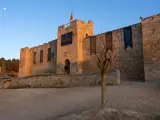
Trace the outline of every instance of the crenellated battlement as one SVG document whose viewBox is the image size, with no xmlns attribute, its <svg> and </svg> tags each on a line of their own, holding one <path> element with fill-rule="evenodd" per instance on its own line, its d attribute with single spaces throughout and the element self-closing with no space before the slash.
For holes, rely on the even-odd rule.
<svg viewBox="0 0 160 120">
<path fill-rule="evenodd" d="M 51 41 L 50 41 L 46 43 L 41 44 L 37 46 L 32 47 L 30 48 L 31 50 L 36 49 L 37 49 L 44 46 L 44 47 L 48 45 L 50 45 L 58 40 L 56 39 Z"/>
<path fill-rule="evenodd" d="M 21 48 L 20 51 L 23 51 L 31 49 L 28 47 L 24 47 L 26 48 Z"/>
</svg>

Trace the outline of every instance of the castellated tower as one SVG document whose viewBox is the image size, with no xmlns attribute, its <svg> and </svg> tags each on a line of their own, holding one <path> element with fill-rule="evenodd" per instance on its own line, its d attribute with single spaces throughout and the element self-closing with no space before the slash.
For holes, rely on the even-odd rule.
<svg viewBox="0 0 160 120">
<path fill-rule="evenodd" d="M 21 48 L 20 52 L 20 56 L 19 71 L 19 76 L 17 77 L 23 77 L 32 75 L 31 74 L 31 62 L 30 58 L 31 60 L 30 50 L 27 46 L 26 48 Z"/>
<path fill-rule="evenodd" d="M 72 20 L 68 26 L 64 25 L 58 27 L 57 40 L 57 60 L 56 73 L 59 74 L 67 73 L 70 74 L 78 74 L 82 73 L 83 70 L 82 69 L 83 55 L 82 42 L 86 37 L 87 36 L 92 36 L 93 34 L 93 23 L 91 20 L 87 22 L 85 22 L 81 20 Z"/>
</svg>

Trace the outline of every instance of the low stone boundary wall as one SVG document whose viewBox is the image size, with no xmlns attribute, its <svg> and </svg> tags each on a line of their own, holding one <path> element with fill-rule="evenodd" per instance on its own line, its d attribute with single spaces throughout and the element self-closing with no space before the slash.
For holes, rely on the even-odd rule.
<svg viewBox="0 0 160 120">
<path fill-rule="evenodd" d="M 96 74 L 90 74 L 72 75 L 60 75 L 42 76 L 36 76 L 21 78 L 19 78 L 11 80 L 5 80 L 3 86 L 5 88 L 29 88 L 27 87 L 36 88 L 65 88 L 69 87 L 84 86 L 88 86 L 97 85 L 101 82 L 98 82 L 102 79 L 101 78 L 99 73 L 94 73 Z M 107 84 L 112 84 L 117 85 L 115 84 L 120 84 L 120 72 L 116 71 L 111 71 L 113 72 L 108 73 L 107 78 Z"/>
</svg>

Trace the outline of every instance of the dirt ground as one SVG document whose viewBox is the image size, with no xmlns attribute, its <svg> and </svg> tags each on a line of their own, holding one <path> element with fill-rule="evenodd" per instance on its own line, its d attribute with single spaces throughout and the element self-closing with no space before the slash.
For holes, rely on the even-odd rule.
<svg viewBox="0 0 160 120">
<path fill-rule="evenodd" d="M 52 120 L 160 120 L 160 115 L 156 114 L 157 115 L 151 114 L 149 114 L 137 112 L 130 110 L 123 110 L 125 109 L 118 110 L 111 108 L 113 109 L 109 108 L 104 108 L 106 109 L 96 109 L 84 111 L 81 112 L 76 114 L 71 114 L 61 117 L 57 119 L 49 119 Z"/>
<path fill-rule="evenodd" d="M 92 109 L 100 107 L 100 86 L 95 86 L 91 87 L 81 87 L 57 89 L 52 88 L 42 89 L 44 88 L 30 89 L 0 89 L 0 120 L 53 120 L 71 113 L 77 113 L 81 111 Z M 122 80 L 122 84 L 117 86 L 107 86 L 107 108 L 113 108 L 117 110 L 122 110 L 122 109 L 135 111 L 147 114 L 160 114 L 160 81 L 137 82 L 123 82 Z"/>
</svg>

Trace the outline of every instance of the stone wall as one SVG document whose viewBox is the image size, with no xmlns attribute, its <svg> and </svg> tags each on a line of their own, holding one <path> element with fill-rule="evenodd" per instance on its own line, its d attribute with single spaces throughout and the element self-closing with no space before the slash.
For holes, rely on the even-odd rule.
<svg viewBox="0 0 160 120">
<path fill-rule="evenodd" d="M 94 73 L 99 72 L 99 70 L 97 66 L 97 59 L 95 55 L 96 54 L 90 54 L 90 37 L 88 37 L 84 39 L 82 45 L 83 43 L 83 53 L 82 51 L 83 57 L 83 63 L 82 61 L 83 67 L 82 66 L 83 69 L 83 73 Z"/>
<path fill-rule="evenodd" d="M 87 22 L 86 22 L 79 20 L 74 20 L 69 23 L 70 24 L 68 28 L 66 25 L 63 25 L 58 27 L 57 44 L 57 68 L 56 72 L 57 74 L 61 74 L 65 73 L 65 68 L 64 70 L 65 64 L 65 60 L 67 60 L 68 59 L 70 63 L 70 73 L 73 74 L 82 73 L 82 65 L 81 63 L 83 59 L 82 52 L 82 41 L 86 36 L 86 34 L 91 35 L 93 34 L 93 23 L 91 21 Z M 72 44 L 67 45 L 63 46 L 61 46 L 61 36 L 64 34 L 68 33 L 71 32 L 73 33 L 72 40 Z"/>
<path fill-rule="evenodd" d="M 132 38 L 133 48 L 134 49 L 130 48 L 125 49 L 124 44 L 124 39 L 123 35 L 124 35 L 123 31 L 123 27 L 122 29 L 118 29 L 113 35 L 118 35 L 117 40 L 119 40 L 119 68 L 121 72 L 121 79 L 133 80 L 137 80 L 144 81 L 144 76 L 143 61 L 143 57 L 142 40 L 142 28 L 140 23 L 137 24 L 133 25 L 132 26 Z"/>
<path fill-rule="evenodd" d="M 97 66 L 97 59 L 96 55 L 92 53 L 91 55 L 90 50 L 90 37 L 87 37 L 87 38 L 83 40 L 83 73 L 95 73 L 100 72 L 99 68 Z M 103 33 L 101 34 L 96 35 L 93 37 L 96 37 L 96 49 L 100 46 L 99 44 L 101 43 L 97 41 L 101 41 L 104 42 L 105 40 L 105 33 Z M 117 67 L 112 66 L 112 69 L 114 69 Z M 114 63 L 114 62 L 115 61 L 111 62 Z"/>
<path fill-rule="evenodd" d="M 22 77 L 35 75 L 39 75 L 51 73 L 55 73 L 56 71 L 56 63 L 57 47 L 57 42 L 58 41 L 55 40 L 51 41 L 42 45 L 37 46 L 32 48 L 22 48 L 20 54 L 20 58 L 19 73 L 19 77 Z M 48 48 L 51 48 L 51 61 L 48 61 Z M 43 50 L 43 63 L 40 63 L 40 50 Z M 33 60 L 33 56 L 35 51 L 36 53 L 36 62 L 34 65 Z"/>
<path fill-rule="evenodd" d="M 55 73 L 56 71 L 56 65 L 57 49 L 57 40 L 54 40 L 52 41 L 39 46 L 31 48 L 30 50 L 31 52 L 31 65 L 32 75 L 40 75 L 50 73 Z M 48 61 L 48 48 L 51 48 L 51 61 Z M 43 63 L 40 63 L 40 50 L 43 50 Z M 36 64 L 33 63 L 33 57 L 35 51 L 36 53 Z"/>
<path fill-rule="evenodd" d="M 27 46 L 26 48 L 22 48 L 20 51 L 20 55 L 19 70 L 19 75 L 17 76 L 21 77 L 33 75 L 31 73 L 31 65 L 30 58 L 31 60 L 30 54 L 30 50 Z"/>
<path fill-rule="evenodd" d="M 58 27 L 57 40 L 57 65 L 56 72 L 57 74 L 61 74 L 65 73 L 65 69 L 64 68 L 65 64 L 65 60 L 68 59 L 70 63 L 70 71 L 71 73 L 75 73 L 77 70 L 77 65 L 76 65 L 78 49 L 77 48 L 77 26 L 76 21 L 72 21 L 70 24 L 70 29 L 65 28 L 68 26 L 64 25 Z M 72 44 L 67 45 L 63 46 L 61 46 L 61 37 L 64 33 L 65 34 L 69 32 L 72 32 L 73 33 L 72 38 Z"/>
<path fill-rule="evenodd" d="M 70 75 L 60 75 L 42 76 L 35 76 L 22 78 L 11 80 L 13 81 L 9 80 L 4 81 L 3 87 L 6 88 L 21 88 L 30 87 L 37 88 L 35 87 L 46 88 L 61 88 L 70 87 L 83 86 L 98 85 L 100 82 L 101 78 L 99 73 L 95 73 L 97 74 L 88 74 Z M 120 84 L 120 72 L 117 70 L 113 70 L 115 71 L 111 71 L 107 76 L 107 84 L 113 85 L 117 85 Z"/>
<path fill-rule="evenodd" d="M 143 44 L 144 60 L 145 77 L 146 80 L 160 80 L 160 14 L 159 14 L 143 19 L 142 20 L 142 24 L 143 40 Z"/>
<path fill-rule="evenodd" d="M 89 36 L 93 36 L 93 23 L 90 19 L 88 22 L 78 21 L 78 29 L 77 33 L 79 34 L 77 34 L 78 40 L 78 54 L 77 52 L 78 56 L 78 69 L 79 73 L 82 73 L 83 71 L 83 64 L 82 64 L 85 59 L 83 57 L 83 42 L 84 38 L 88 37 Z"/>
<path fill-rule="evenodd" d="M 132 35 L 133 49 L 126 49 L 125 51 L 124 43 L 123 30 L 124 28 L 119 29 L 112 31 L 112 46 L 113 50 L 112 61 L 112 68 L 110 69 L 119 69 L 121 73 L 121 79 L 136 80 L 144 80 L 143 60 L 142 39 L 142 30 L 141 25 L 139 22 L 138 24 L 132 25 Z M 95 55 L 93 53 L 91 56 L 90 51 L 90 39 L 88 36 L 83 42 L 83 51 L 84 49 L 83 56 L 84 61 L 83 64 L 83 72 L 86 73 L 90 72 L 93 73 L 99 72 L 99 70 L 97 66 L 97 60 Z M 104 41 L 105 39 L 105 33 L 101 33 L 103 34 L 96 35 L 96 41 L 100 41 L 100 40 Z M 98 47 L 98 45 L 95 46 Z"/>
</svg>

